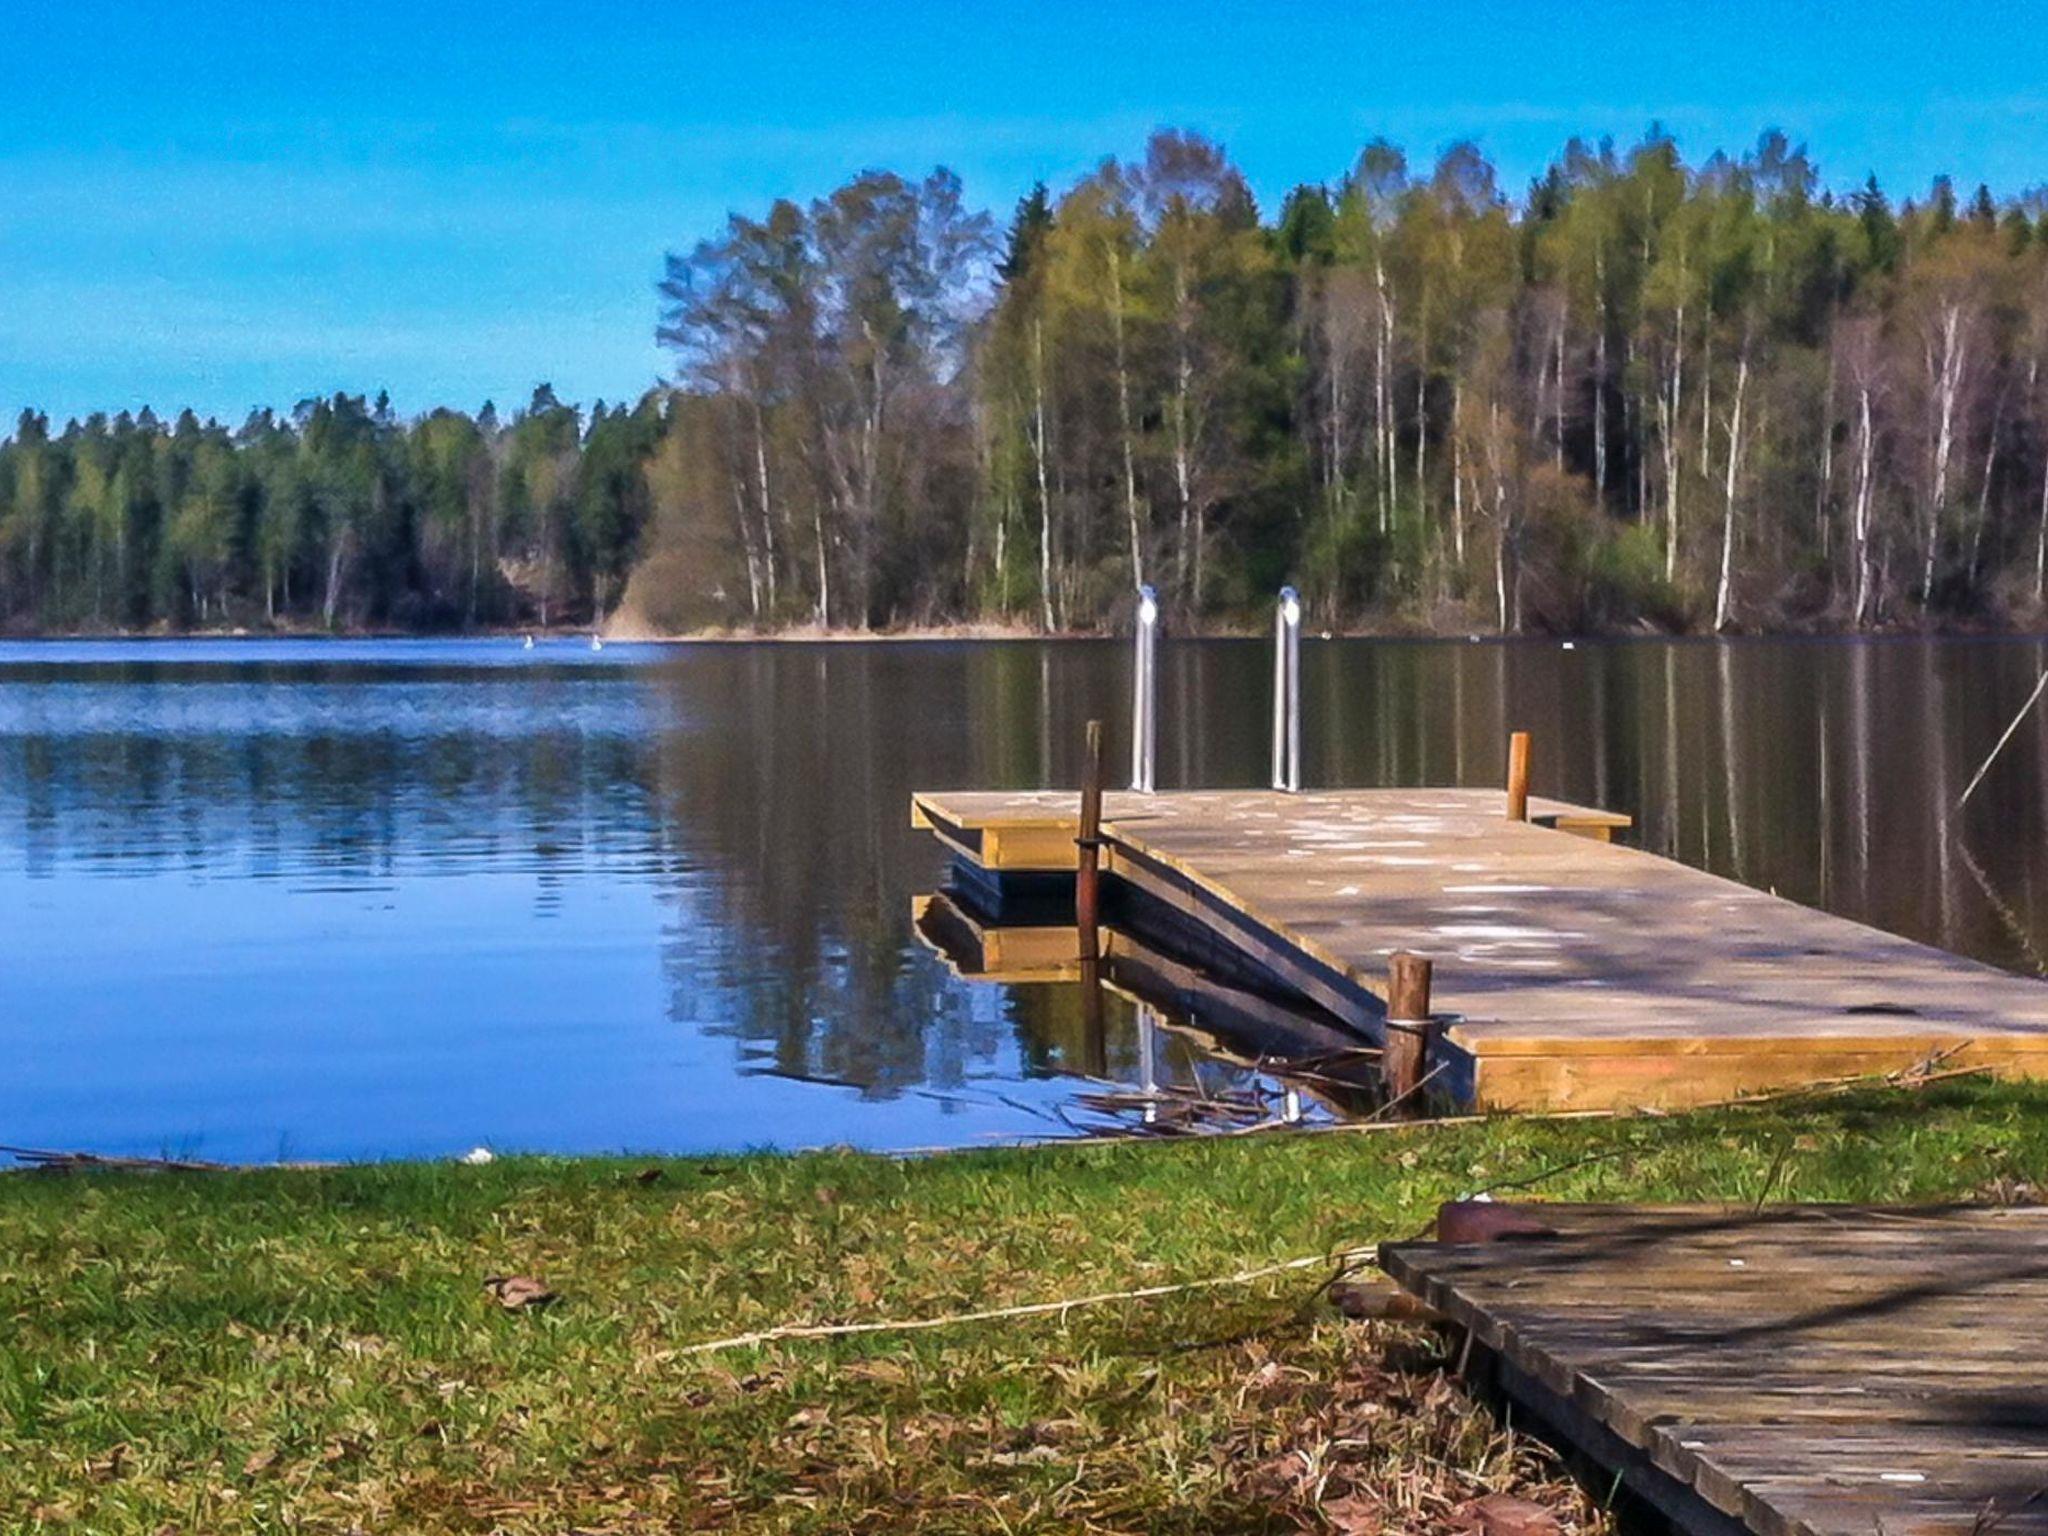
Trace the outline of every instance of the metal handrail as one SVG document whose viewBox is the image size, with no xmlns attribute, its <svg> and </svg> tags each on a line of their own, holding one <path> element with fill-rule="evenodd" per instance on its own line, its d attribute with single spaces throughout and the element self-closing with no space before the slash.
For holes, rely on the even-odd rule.
<svg viewBox="0 0 2048 1536">
<path fill-rule="evenodd" d="M 1143 793 L 1154 793 L 1156 754 L 1156 640 L 1159 616 L 1159 608 L 1154 588 L 1140 586 L 1134 661 L 1133 738 L 1132 790 Z"/>
<path fill-rule="evenodd" d="M 1301 786 L 1300 599 L 1294 587 L 1281 588 L 1275 619 L 1274 687 L 1272 755 L 1272 788 L 1285 792 L 1299 792 Z"/>
</svg>

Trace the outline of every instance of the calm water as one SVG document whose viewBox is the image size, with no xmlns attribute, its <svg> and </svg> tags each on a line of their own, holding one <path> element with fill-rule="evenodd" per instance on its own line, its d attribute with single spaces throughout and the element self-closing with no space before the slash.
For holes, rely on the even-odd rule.
<svg viewBox="0 0 2048 1536">
<path fill-rule="evenodd" d="M 1124 647 L 1090 642 L 584 648 L 567 642 L 246 642 L 0 644 L 0 1143 L 243 1159 L 449 1154 L 477 1144 L 566 1151 L 952 1143 L 1041 1132 L 1086 1054 L 1073 990 L 960 983 L 911 937 L 909 902 L 944 872 L 934 845 L 906 825 L 911 787 L 1074 783 L 1084 719 L 1126 716 Z M 2048 706 L 2030 715 L 1959 817 L 1948 812 L 2048 660 L 2048 644 L 2026 641 L 1307 644 L 1305 774 L 1312 784 L 1498 783 L 1505 731 L 1535 731 L 1537 790 L 1633 812 L 1642 845 L 1903 933 L 2032 972 L 2048 940 Z M 1167 643 L 1162 653 L 1161 784 L 1250 785 L 1265 776 L 1269 653 L 1253 642 Z M 1114 1019 L 1111 1072 L 1136 1074 L 1128 1018 Z"/>
</svg>

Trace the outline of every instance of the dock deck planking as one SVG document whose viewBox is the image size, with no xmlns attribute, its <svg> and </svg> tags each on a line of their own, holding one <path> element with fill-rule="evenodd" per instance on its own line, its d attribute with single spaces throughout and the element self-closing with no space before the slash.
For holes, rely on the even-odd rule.
<svg viewBox="0 0 2048 1536">
<path fill-rule="evenodd" d="M 1107 872 L 1171 905 L 1368 1035 L 1376 1037 L 1388 955 L 1407 948 L 1435 959 L 1436 1011 L 1447 1018 L 1439 1074 L 1457 1099 L 1500 1107 L 1673 1107 L 1816 1078 L 1900 1070 L 1930 1058 L 2048 1076 L 2048 987 L 1602 838 L 1627 818 L 1536 799 L 1529 824 L 1506 820 L 1496 790 L 1420 789 L 1311 792 L 1203 791 L 1106 796 Z M 1075 795 L 973 793 L 916 795 L 912 814 L 964 858 L 1003 874 L 1071 869 Z"/>
<path fill-rule="evenodd" d="M 1995 1530 L 2007 1536 L 2048 1534 L 2048 1389 L 2038 1344 L 2048 1323 L 2048 1209 L 1784 1207 L 1766 1210 L 1526 1206 L 1520 1211 L 1552 1231 L 1487 1244 L 1390 1244 L 1381 1259 L 1390 1276 L 1462 1328 L 1491 1356 L 1502 1388 L 1687 1525 L 1707 1530 L 1718 1516 L 1764 1536 L 1939 1536 Z"/>
</svg>

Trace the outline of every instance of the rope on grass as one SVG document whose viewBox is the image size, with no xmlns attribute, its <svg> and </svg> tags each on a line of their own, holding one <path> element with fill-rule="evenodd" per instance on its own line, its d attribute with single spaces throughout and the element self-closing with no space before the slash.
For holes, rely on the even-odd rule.
<svg viewBox="0 0 2048 1536">
<path fill-rule="evenodd" d="M 675 1352 L 678 1356 L 692 1356 L 787 1340 L 861 1335 L 878 1333 L 926 1331 L 963 1324 L 1057 1314 L 1119 1301 L 1147 1300 L 1196 1291 L 1245 1284 L 1283 1273 L 1334 1265 L 1342 1273 L 1374 1261 L 1375 1247 L 1356 1247 L 1304 1256 L 1227 1275 L 1079 1297 L 932 1317 L 829 1324 L 788 1324 L 684 1346 Z"/>
</svg>

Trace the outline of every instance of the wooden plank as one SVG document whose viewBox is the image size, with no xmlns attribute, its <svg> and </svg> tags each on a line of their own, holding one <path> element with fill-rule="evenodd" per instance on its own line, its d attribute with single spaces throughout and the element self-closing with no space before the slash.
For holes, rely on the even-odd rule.
<svg viewBox="0 0 2048 1536">
<path fill-rule="evenodd" d="M 1852 1532 L 2048 1531 L 2048 1387 L 2038 1344 L 2048 1323 L 2048 1209 L 1784 1207 L 1763 1211 L 1530 1206 L 1521 1210 L 1550 1233 L 1475 1245 L 1399 1244 L 1382 1251 L 1387 1273 L 1472 1333 L 1528 1404 L 1610 1459 L 1619 1445 L 1706 1505 L 1763 1536 L 1830 1536 Z"/>
</svg>

